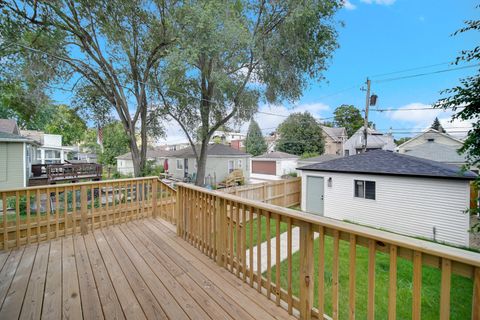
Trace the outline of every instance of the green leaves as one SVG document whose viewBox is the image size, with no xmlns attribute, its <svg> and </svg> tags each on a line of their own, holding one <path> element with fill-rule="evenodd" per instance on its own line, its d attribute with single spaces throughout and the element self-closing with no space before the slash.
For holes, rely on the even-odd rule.
<svg viewBox="0 0 480 320">
<path fill-rule="evenodd" d="M 364 121 L 361 114 L 359 110 L 352 105 L 340 105 L 334 112 L 334 124 L 339 127 L 345 127 L 347 132 L 348 137 L 351 137 L 358 129 L 364 125 Z"/>
<path fill-rule="evenodd" d="M 308 112 L 302 113 L 293 113 L 283 122 L 278 127 L 277 132 L 280 137 L 277 142 L 276 149 L 280 151 L 301 156 L 306 153 L 324 154 L 324 145 L 323 132 L 320 125 L 314 117 Z"/>
<path fill-rule="evenodd" d="M 250 123 L 246 138 L 245 143 L 246 152 L 254 156 L 260 155 L 266 152 L 268 147 L 258 124 L 253 118 Z"/>
</svg>

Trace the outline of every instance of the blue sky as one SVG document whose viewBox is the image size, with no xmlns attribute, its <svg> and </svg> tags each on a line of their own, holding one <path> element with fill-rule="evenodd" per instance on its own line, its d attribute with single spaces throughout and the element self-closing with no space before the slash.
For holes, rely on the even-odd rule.
<svg viewBox="0 0 480 320">
<path fill-rule="evenodd" d="M 365 105 L 365 93 L 359 90 L 367 76 L 372 77 L 372 89 L 379 97 L 377 108 L 413 108 L 426 107 L 439 99 L 441 90 L 455 86 L 460 78 L 473 74 L 477 69 L 466 69 L 403 80 L 379 83 L 374 80 L 424 73 L 456 67 L 446 63 L 453 61 L 461 50 L 471 48 L 480 41 L 478 33 L 467 33 L 459 36 L 451 37 L 452 33 L 464 25 L 464 19 L 479 19 L 480 9 L 475 9 L 476 1 L 458 0 L 350 0 L 345 8 L 338 13 L 338 19 L 344 22 L 346 26 L 338 28 L 340 48 L 335 51 L 329 67 L 325 73 L 326 81 L 320 82 L 313 81 L 295 108 L 279 106 L 262 106 L 260 110 L 283 115 L 299 110 L 308 110 L 319 118 L 331 117 L 334 109 L 341 104 L 352 104 L 363 110 Z M 471 126 L 467 123 L 447 123 L 452 113 L 436 110 L 416 111 L 370 112 L 370 119 L 375 122 L 377 128 L 385 131 L 392 127 L 396 137 L 414 134 L 429 125 L 437 115 L 447 128 L 451 127 L 460 136 Z M 260 114 L 256 117 L 265 133 L 285 118 Z M 403 73 L 374 77 L 375 75 L 441 63 L 445 64 Z M 339 94 L 335 94 L 347 88 L 351 88 Z M 407 129 L 407 134 L 400 134 L 405 131 L 400 129 Z"/>
<path fill-rule="evenodd" d="M 414 78 L 377 84 L 376 80 L 456 68 L 448 64 L 455 60 L 461 50 L 474 47 L 480 40 L 478 33 L 466 33 L 452 38 L 451 34 L 463 26 L 466 19 L 479 19 L 480 9 L 475 9 L 476 1 L 470 0 L 348 0 L 345 6 L 337 13 L 337 20 L 344 23 L 344 27 L 338 26 L 339 42 L 340 47 L 334 52 L 328 68 L 324 75 L 326 80 L 319 82 L 312 80 L 300 100 L 293 106 L 275 105 L 260 105 L 260 111 L 277 114 L 271 115 L 258 113 L 255 117 L 265 134 L 269 133 L 292 112 L 307 110 L 319 118 L 331 118 L 335 108 L 342 104 L 353 104 L 363 111 L 365 104 L 365 93 L 359 89 L 368 77 L 372 77 L 372 92 L 379 96 L 377 108 L 412 109 L 428 107 L 440 98 L 440 91 L 458 85 L 459 79 L 475 73 L 478 67 Z M 430 125 L 437 115 L 449 132 L 459 136 L 465 135 L 471 125 L 467 123 L 449 123 L 451 112 L 445 112 L 437 109 L 387 112 L 370 112 L 370 120 L 376 123 L 377 130 L 387 131 L 392 127 L 395 137 L 412 136 Z M 168 137 L 160 142 L 174 143 L 187 142 L 178 125 L 170 122 L 166 124 Z M 55 98 L 60 102 L 68 102 L 73 95 L 69 92 L 55 92 Z M 436 64 L 435 66 L 402 73 L 380 76 L 376 75 Z M 245 132 L 249 124 L 245 124 L 239 129 Z"/>
</svg>

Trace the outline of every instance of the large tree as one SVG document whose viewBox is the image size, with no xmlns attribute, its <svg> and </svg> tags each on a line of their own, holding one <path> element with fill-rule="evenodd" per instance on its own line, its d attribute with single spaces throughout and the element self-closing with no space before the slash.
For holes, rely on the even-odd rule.
<svg viewBox="0 0 480 320">
<path fill-rule="evenodd" d="M 170 16 L 175 14 L 176 2 L 136 0 L 99 1 L 81 0 L 77 1 L 63 0 L 12 0 L 1 2 L 6 15 L 18 25 L 27 25 L 27 31 L 41 34 L 45 32 L 60 34 L 62 38 L 57 50 L 31 47 L 20 42 L 14 43 L 14 47 L 21 48 L 24 52 L 37 53 L 47 56 L 53 65 L 64 67 L 71 76 L 70 81 L 74 86 L 77 82 L 93 86 L 114 108 L 128 137 L 136 176 L 140 175 L 145 164 L 147 145 L 147 127 L 150 122 L 156 124 L 157 114 L 149 112 L 150 99 L 149 88 L 152 68 L 165 56 L 168 48 L 174 41 Z M 137 142 L 137 131 L 140 136 L 140 143 Z"/>
<path fill-rule="evenodd" d="M 364 121 L 361 114 L 359 109 L 352 105 L 341 105 L 335 109 L 334 114 L 334 122 L 335 126 L 340 127 L 345 127 L 347 132 L 348 137 L 350 137 L 360 128 L 364 125 Z"/>
<path fill-rule="evenodd" d="M 441 93 L 447 96 L 438 101 L 435 106 L 438 108 L 451 109 L 454 113 L 451 120 L 460 120 L 472 122 L 472 129 L 469 130 L 468 135 L 464 142 L 463 146 L 459 151 L 466 155 L 470 165 L 478 165 L 480 161 L 480 68 L 477 68 L 476 74 L 460 79 L 460 84 L 450 89 L 445 90 Z M 455 65 L 464 62 L 474 62 L 478 63 L 480 60 L 480 45 L 470 49 L 461 51 L 460 56 L 456 58 Z M 480 20 L 471 20 L 466 22 L 466 26 L 453 34 L 456 35 L 466 32 L 480 32 Z"/>
<path fill-rule="evenodd" d="M 470 129 L 462 147 L 459 152 L 465 154 L 467 158 L 469 166 L 478 166 L 480 163 L 480 74 L 480 68 L 477 68 L 476 74 L 460 79 L 460 84 L 450 89 L 445 90 L 441 93 L 447 96 L 437 102 L 435 106 L 439 108 L 450 109 L 454 112 L 451 120 L 457 120 L 468 121 L 472 123 L 472 129 Z M 461 51 L 460 56 L 456 58 L 455 65 L 464 62 L 473 62 L 478 63 L 480 60 L 480 45 L 473 48 Z M 456 35 L 466 32 L 480 32 L 480 20 L 470 20 L 466 22 L 466 26 L 460 29 L 453 34 Z M 480 223 L 477 223 L 471 227 L 474 232 L 480 232 Z M 477 178 L 476 185 L 480 187 L 480 178 Z M 478 208 L 470 213 L 475 214 L 479 212 Z"/>
<path fill-rule="evenodd" d="M 319 123 L 310 113 L 306 112 L 302 113 L 293 113 L 277 127 L 277 132 L 280 137 L 277 141 L 276 146 L 276 150 L 300 156 L 307 153 L 323 154 L 324 150 L 324 145 L 323 132 Z"/>
<path fill-rule="evenodd" d="M 81 141 L 87 128 L 85 121 L 77 114 L 75 110 L 69 108 L 65 105 L 59 105 L 51 109 L 52 113 L 51 112 L 50 119 L 44 129 L 46 133 L 57 134 L 62 135 L 62 145 L 72 145 L 77 143 Z"/>
<path fill-rule="evenodd" d="M 257 156 L 262 154 L 266 152 L 268 147 L 264 138 L 261 130 L 257 122 L 252 119 L 249 126 L 246 138 L 245 143 L 246 152 L 252 154 L 253 156 Z"/>
<path fill-rule="evenodd" d="M 196 184 L 200 186 L 204 182 L 208 143 L 215 130 L 230 122 L 241 122 L 251 119 L 261 98 L 273 103 L 284 100 L 295 101 L 300 97 L 310 78 L 322 79 L 322 73 L 326 68 L 326 62 L 333 50 L 337 47 L 334 14 L 341 5 L 341 1 L 321 0 L 291 1 L 256 1 L 237 0 L 233 1 L 189 1 L 178 10 L 179 24 L 183 26 L 177 35 L 176 46 L 169 51 L 168 62 L 158 65 L 157 73 L 159 78 L 157 89 L 162 104 L 158 107 L 179 123 L 194 150 L 198 166 Z"/>
</svg>

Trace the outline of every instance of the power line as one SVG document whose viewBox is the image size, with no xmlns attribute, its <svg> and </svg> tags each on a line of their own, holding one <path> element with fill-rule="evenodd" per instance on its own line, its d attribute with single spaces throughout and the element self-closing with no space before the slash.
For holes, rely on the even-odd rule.
<svg viewBox="0 0 480 320">
<path fill-rule="evenodd" d="M 449 64 L 452 62 L 442 62 L 444 63 L 439 63 L 435 64 L 427 65 L 405 69 L 397 71 L 390 72 L 379 74 L 377 74 L 370 77 L 372 78 L 381 77 L 383 76 L 401 73 L 418 70 L 425 69 L 437 66 Z"/>
<path fill-rule="evenodd" d="M 446 69 L 429 72 L 425 73 L 421 73 L 417 74 L 398 77 L 383 79 L 378 80 L 374 80 L 375 83 L 383 83 L 400 80 L 418 77 L 448 72 L 458 70 L 472 68 L 480 66 L 480 64 L 475 64 L 473 65 L 463 66 L 455 68 Z"/>
<path fill-rule="evenodd" d="M 431 107 L 421 107 L 417 108 L 397 108 L 377 109 L 373 109 L 369 111 L 384 112 L 404 111 L 429 110 L 444 111 L 446 110 L 444 109 L 462 108 L 460 107 L 441 107 L 437 108 Z"/>
</svg>

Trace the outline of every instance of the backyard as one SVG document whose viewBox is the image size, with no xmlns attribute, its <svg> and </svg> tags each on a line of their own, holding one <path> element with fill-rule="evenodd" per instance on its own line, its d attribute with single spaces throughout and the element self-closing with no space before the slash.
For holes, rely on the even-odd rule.
<svg viewBox="0 0 480 320">
<path fill-rule="evenodd" d="M 439 319 L 441 271 L 435 268 L 424 266 L 422 270 L 422 319 Z M 411 319 L 412 299 L 412 285 L 413 266 L 411 261 L 399 258 L 397 270 L 397 319 Z M 473 285 L 472 280 L 452 274 L 451 309 L 451 319 L 466 319 L 470 317 Z M 389 261 L 389 255 L 377 251 L 376 258 L 376 276 L 375 313 L 377 319 L 384 319 L 388 311 Z M 356 319 L 367 319 L 367 311 L 368 249 L 357 244 L 356 265 Z M 347 319 L 349 314 L 349 243 L 340 239 L 339 274 L 339 319 Z M 333 240 L 330 236 L 325 236 L 325 271 L 324 275 L 325 289 L 325 314 L 332 315 L 332 274 Z M 295 296 L 299 297 L 299 252 L 292 254 L 292 291 Z M 314 248 L 315 262 L 315 290 L 314 307 L 318 306 L 318 256 L 319 252 L 318 239 L 316 239 Z M 281 287 L 287 290 L 288 263 L 285 259 L 281 264 Z M 262 216 L 262 240 L 266 238 L 265 218 Z M 271 235 L 275 235 L 275 220 L 271 221 Z M 272 266 L 272 281 L 275 282 L 275 266 Z M 285 231 L 287 227 L 286 223 L 281 223 L 281 231 Z M 254 237 L 256 237 L 256 220 L 254 220 Z M 247 240 L 249 237 L 249 227 L 247 227 Z M 267 277 L 267 271 L 262 276 Z"/>
</svg>

